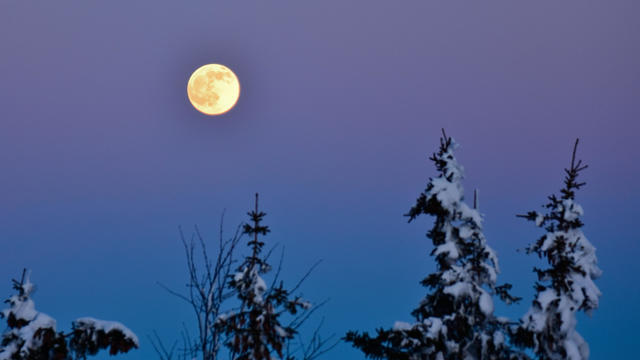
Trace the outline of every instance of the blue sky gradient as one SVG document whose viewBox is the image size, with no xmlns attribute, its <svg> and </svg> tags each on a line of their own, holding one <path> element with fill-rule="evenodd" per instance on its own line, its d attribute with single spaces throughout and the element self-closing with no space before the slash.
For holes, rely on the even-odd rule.
<svg viewBox="0 0 640 360">
<path fill-rule="evenodd" d="M 640 43 L 639 2 L 631 0 L 591 1 L 362 1 L 165 1 L 95 2 L 63 0 L 54 2 L 5 1 L 0 6 L 0 287 L 8 297 L 11 280 L 25 267 L 32 268 L 38 309 L 55 317 L 63 329 L 75 318 L 87 315 L 124 322 L 142 338 L 142 347 L 121 359 L 152 359 L 154 354 L 145 336 L 155 330 L 168 342 L 178 338 L 182 322 L 193 326 L 190 308 L 158 287 L 157 281 L 179 290 L 188 278 L 177 227 L 198 224 L 209 241 L 216 241 L 221 212 L 226 209 L 225 229 L 230 233 L 251 207 L 254 193 L 259 191 L 272 233 L 265 240 L 286 247 L 284 279 L 292 284 L 316 259 L 324 260 L 302 290 L 312 300 L 332 299 L 321 312 L 327 333 L 344 334 L 348 329 L 368 330 L 410 319 L 409 313 L 426 292 L 417 282 L 433 269 L 430 241 L 424 236 L 432 224 L 427 218 L 408 224 L 403 216 L 436 170 L 426 158 L 436 149 L 442 127 L 461 144 L 457 158 L 465 166 L 467 195 L 478 187 L 488 242 L 498 251 L 502 272 L 498 280 L 512 282 L 523 303 L 510 307 L 497 306 L 496 313 L 517 318 L 525 312 L 533 296 L 533 267 L 539 260 L 520 251 L 542 233 L 515 214 L 539 208 L 550 194 L 560 189 L 575 137 L 581 137 L 579 155 L 589 166 L 582 177 L 588 184 L 576 197 L 585 209 L 585 233 L 597 250 L 603 277 L 596 282 L 602 291 L 601 308 L 590 318 L 580 316 L 578 328 L 590 345 L 593 359 L 629 358 L 635 351 L 640 302 L 637 221 L 640 115 Z M 191 72 L 204 63 L 223 63 L 235 71 L 243 87 L 237 107 L 222 117 L 205 117 L 190 106 L 185 87 Z M 344 343 L 325 358 L 350 360 L 364 357 Z"/>
</svg>

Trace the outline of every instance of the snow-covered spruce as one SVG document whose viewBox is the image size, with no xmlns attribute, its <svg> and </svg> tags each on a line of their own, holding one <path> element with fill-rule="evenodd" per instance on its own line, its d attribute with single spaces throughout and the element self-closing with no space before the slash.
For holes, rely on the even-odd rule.
<svg viewBox="0 0 640 360">
<path fill-rule="evenodd" d="M 270 231 L 268 227 L 260 224 L 266 214 L 258 210 L 258 195 L 256 193 L 255 210 L 248 213 L 253 225 L 244 224 L 244 233 L 253 238 L 247 243 L 251 248 L 252 254 L 245 258 L 235 274 L 231 276 L 229 287 L 234 290 L 240 303 L 239 309 L 222 314 L 217 318 L 216 327 L 228 337 L 225 345 L 230 351 L 232 359 L 241 360 L 269 360 L 284 357 L 287 343 L 297 332 L 294 326 L 281 324 L 280 316 L 284 314 L 294 315 L 301 310 L 308 310 L 311 304 L 298 297 L 291 299 L 289 291 L 285 289 L 282 282 L 277 286 L 269 289 L 261 276 L 270 271 L 271 267 L 261 253 L 265 242 L 259 241 L 259 235 L 264 236 Z"/>
<path fill-rule="evenodd" d="M 0 360 L 19 359 L 31 359 L 66 358 L 68 352 L 63 334 L 56 332 L 56 321 L 49 316 L 36 310 L 35 305 L 31 297 L 34 291 L 35 287 L 30 280 L 28 271 L 24 271 L 21 281 L 13 280 L 13 288 L 18 292 L 4 302 L 10 306 L 3 310 L 0 314 L 7 322 L 7 329 L 2 335 L 2 339 L 0 343 Z"/>
<path fill-rule="evenodd" d="M 578 174 L 587 167 L 575 158 L 578 143 L 577 139 L 573 151 L 570 168 L 565 170 L 566 174 L 560 196 L 552 195 L 545 207 L 547 213 L 541 214 L 533 210 L 526 215 L 519 215 L 545 229 L 546 233 L 527 249 L 528 253 L 535 253 L 550 265 L 545 269 L 533 268 L 537 274 L 536 295 L 531 307 L 521 320 L 520 324 L 514 331 L 516 340 L 519 345 L 533 349 L 540 360 L 585 360 L 589 358 L 589 346 L 576 330 L 576 313 L 581 310 L 589 314 L 597 307 L 601 293 L 593 281 L 602 274 L 597 264 L 594 246 L 589 242 L 581 230 L 583 209 L 575 200 L 575 192 L 585 184 L 577 181 Z"/>
<path fill-rule="evenodd" d="M 496 318 L 493 314 L 494 305 L 492 295 L 497 294 L 506 302 L 518 300 L 507 293 L 510 285 L 496 286 L 498 261 L 495 253 L 488 245 L 482 231 L 482 217 L 477 209 L 469 207 L 463 200 L 463 168 L 456 160 L 454 154 L 456 143 L 443 132 L 439 151 L 430 158 L 435 163 L 439 176 L 429 180 L 426 188 L 408 214 L 410 221 L 423 214 L 435 216 L 434 226 L 427 234 L 435 246 L 431 254 L 436 259 L 437 271 L 427 276 L 421 283 L 430 290 L 412 314 L 415 319 L 413 323 L 397 322 L 392 329 L 378 329 L 375 337 L 367 333 L 349 332 L 345 338 L 368 357 L 375 359 L 419 360 L 434 359 L 511 359 L 524 358 L 524 355 L 511 351 L 505 339 L 506 320 Z"/>
<path fill-rule="evenodd" d="M 69 335 L 56 331 L 56 321 L 49 316 L 36 310 L 32 297 L 35 288 L 30 279 L 29 273 L 25 270 L 20 281 L 13 280 L 13 288 L 18 292 L 5 301 L 9 306 L 0 313 L 0 317 L 5 318 L 7 322 L 7 329 L 2 335 L 0 343 L 0 360 L 45 360 L 56 359 L 65 360 L 73 358 L 84 358 L 88 355 L 94 355 L 101 349 L 109 348 L 110 354 L 124 353 L 138 346 L 138 339 L 131 331 L 120 323 L 103 321 L 90 318 L 84 318 L 74 321 L 73 330 Z"/>
</svg>

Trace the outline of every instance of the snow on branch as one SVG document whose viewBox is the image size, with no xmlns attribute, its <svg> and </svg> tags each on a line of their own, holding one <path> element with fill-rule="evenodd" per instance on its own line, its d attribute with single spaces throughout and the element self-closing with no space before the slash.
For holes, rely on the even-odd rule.
<svg viewBox="0 0 640 360">
<path fill-rule="evenodd" d="M 27 360 L 70 359 L 71 353 L 77 358 L 85 359 L 87 355 L 95 355 L 100 349 L 109 349 L 110 354 L 125 353 L 139 346 L 138 340 L 135 334 L 123 325 L 117 322 L 104 321 L 91 318 L 82 318 L 73 322 L 73 330 L 69 333 L 57 332 L 55 320 L 49 316 L 36 310 L 32 297 L 36 287 L 31 283 L 29 273 L 25 268 L 20 281 L 13 280 L 13 288 L 18 292 L 4 302 L 10 306 L 0 312 L 0 317 L 7 320 L 7 329 L 2 335 L 0 343 L 0 360 Z"/>
</svg>

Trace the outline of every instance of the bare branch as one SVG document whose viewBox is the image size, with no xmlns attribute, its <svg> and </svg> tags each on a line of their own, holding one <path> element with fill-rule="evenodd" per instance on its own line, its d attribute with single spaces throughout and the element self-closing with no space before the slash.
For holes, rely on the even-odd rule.
<svg viewBox="0 0 640 360">
<path fill-rule="evenodd" d="M 229 238 L 225 240 L 223 231 L 224 211 L 221 217 L 217 253 L 214 257 L 209 254 L 206 241 L 198 226 L 194 226 L 192 235 L 188 240 L 180 226 L 179 230 L 180 238 L 184 248 L 188 275 L 187 294 L 175 291 L 160 283 L 157 284 L 169 293 L 185 301 L 190 304 L 196 317 L 198 333 L 196 338 L 193 342 L 185 326 L 181 333 L 183 343 L 182 354 L 183 359 L 192 359 L 201 355 L 201 360 L 214 360 L 220 348 L 221 335 L 214 325 L 219 314 L 222 304 L 233 296 L 233 292 L 226 289 L 226 282 L 231 273 L 234 261 L 234 251 L 242 236 L 241 225 L 237 227 L 235 233 Z M 164 349 L 158 341 L 156 352 L 165 357 L 174 352 Z M 196 247 L 200 254 L 200 258 L 196 257 Z"/>
<path fill-rule="evenodd" d="M 147 335 L 147 337 L 159 358 L 162 360 L 172 360 L 175 349 L 177 345 L 177 341 L 175 341 L 171 347 L 171 349 L 167 350 L 162 341 L 155 330 L 153 332 L 153 337 Z"/>
<path fill-rule="evenodd" d="M 310 276 L 313 271 L 322 261 L 323 260 L 319 260 L 315 263 L 314 263 L 301 279 L 298 282 L 290 292 L 293 293 L 295 293 L 306 279 Z"/>
</svg>

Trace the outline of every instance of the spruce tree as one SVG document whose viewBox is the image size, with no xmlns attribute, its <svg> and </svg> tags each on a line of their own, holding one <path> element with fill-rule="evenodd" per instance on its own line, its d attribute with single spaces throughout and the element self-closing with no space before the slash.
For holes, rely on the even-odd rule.
<svg viewBox="0 0 640 360">
<path fill-rule="evenodd" d="M 36 310 L 32 297 L 35 287 L 30 280 L 29 273 L 25 270 L 20 281 L 13 280 L 13 288 L 18 292 L 5 301 L 10 307 L 0 312 L 0 317 L 5 318 L 7 322 L 7 329 L 2 335 L 0 342 L 0 360 L 59 360 L 84 359 L 89 355 L 95 355 L 100 349 L 109 349 L 110 354 L 126 353 L 133 348 L 138 348 L 138 340 L 134 333 L 120 323 L 103 321 L 90 318 L 83 318 L 73 321 L 72 332 L 68 334 L 56 331 L 56 321 L 49 316 Z"/>
<path fill-rule="evenodd" d="M 593 281 L 602 274 L 598 267 L 594 246 L 588 241 L 581 229 L 584 225 L 582 221 L 583 209 L 575 200 L 576 191 L 586 184 L 577 180 L 579 173 L 588 167 L 580 161 L 575 162 L 578 143 L 576 139 L 570 166 L 565 172 L 564 185 L 559 196 L 550 195 L 543 214 L 534 211 L 522 216 L 547 232 L 526 250 L 529 254 L 533 253 L 546 260 L 548 269 L 533 268 L 538 278 L 535 288 L 536 294 L 529 311 L 525 314 L 515 332 L 515 338 L 520 345 L 531 348 L 540 360 L 558 360 L 562 359 L 579 360 L 589 359 L 589 346 L 576 330 L 576 313 L 580 310 L 590 314 L 597 307 L 601 293 Z"/>
<path fill-rule="evenodd" d="M 478 210 L 470 207 L 464 202 L 462 181 L 463 169 L 455 159 L 454 151 L 457 146 L 453 139 L 446 136 L 443 130 L 439 151 L 430 158 L 434 163 L 439 175 L 429 180 L 427 186 L 407 215 L 410 221 L 424 214 L 436 217 L 433 227 L 427 234 L 435 246 L 430 255 L 435 257 L 437 271 L 427 276 L 420 283 L 430 291 L 412 313 L 415 320 L 412 324 L 397 321 L 392 329 L 378 329 L 375 338 L 366 333 L 348 332 L 345 338 L 369 358 L 401 360 L 508 359 L 522 357 L 517 353 L 512 352 L 506 343 L 504 333 L 505 321 L 497 319 L 493 314 L 494 305 L 492 295 L 497 294 L 506 302 L 517 301 L 508 292 L 510 285 L 496 286 L 498 263 L 496 254 L 488 245 L 482 231 L 482 218 Z"/>
<path fill-rule="evenodd" d="M 271 360 L 277 355 L 281 360 L 285 356 L 287 343 L 297 332 L 294 326 L 281 324 L 281 315 L 295 315 L 298 311 L 310 308 L 310 304 L 299 297 L 291 298 L 290 292 L 284 288 L 283 281 L 278 285 L 268 289 L 266 283 L 262 277 L 272 269 L 262 254 L 264 243 L 260 238 L 270 232 L 269 227 L 261 224 L 266 214 L 258 209 L 258 194 L 255 195 L 255 209 L 249 212 L 250 224 L 244 224 L 243 231 L 252 239 L 247 243 L 251 249 L 251 255 L 247 256 L 230 280 L 229 285 L 236 293 L 240 304 L 238 312 L 233 311 L 222 315 L 218 318 L 216 326 L 228 336 L 225 346 L 229 349 L 232 360 Z"/>
</svg>

